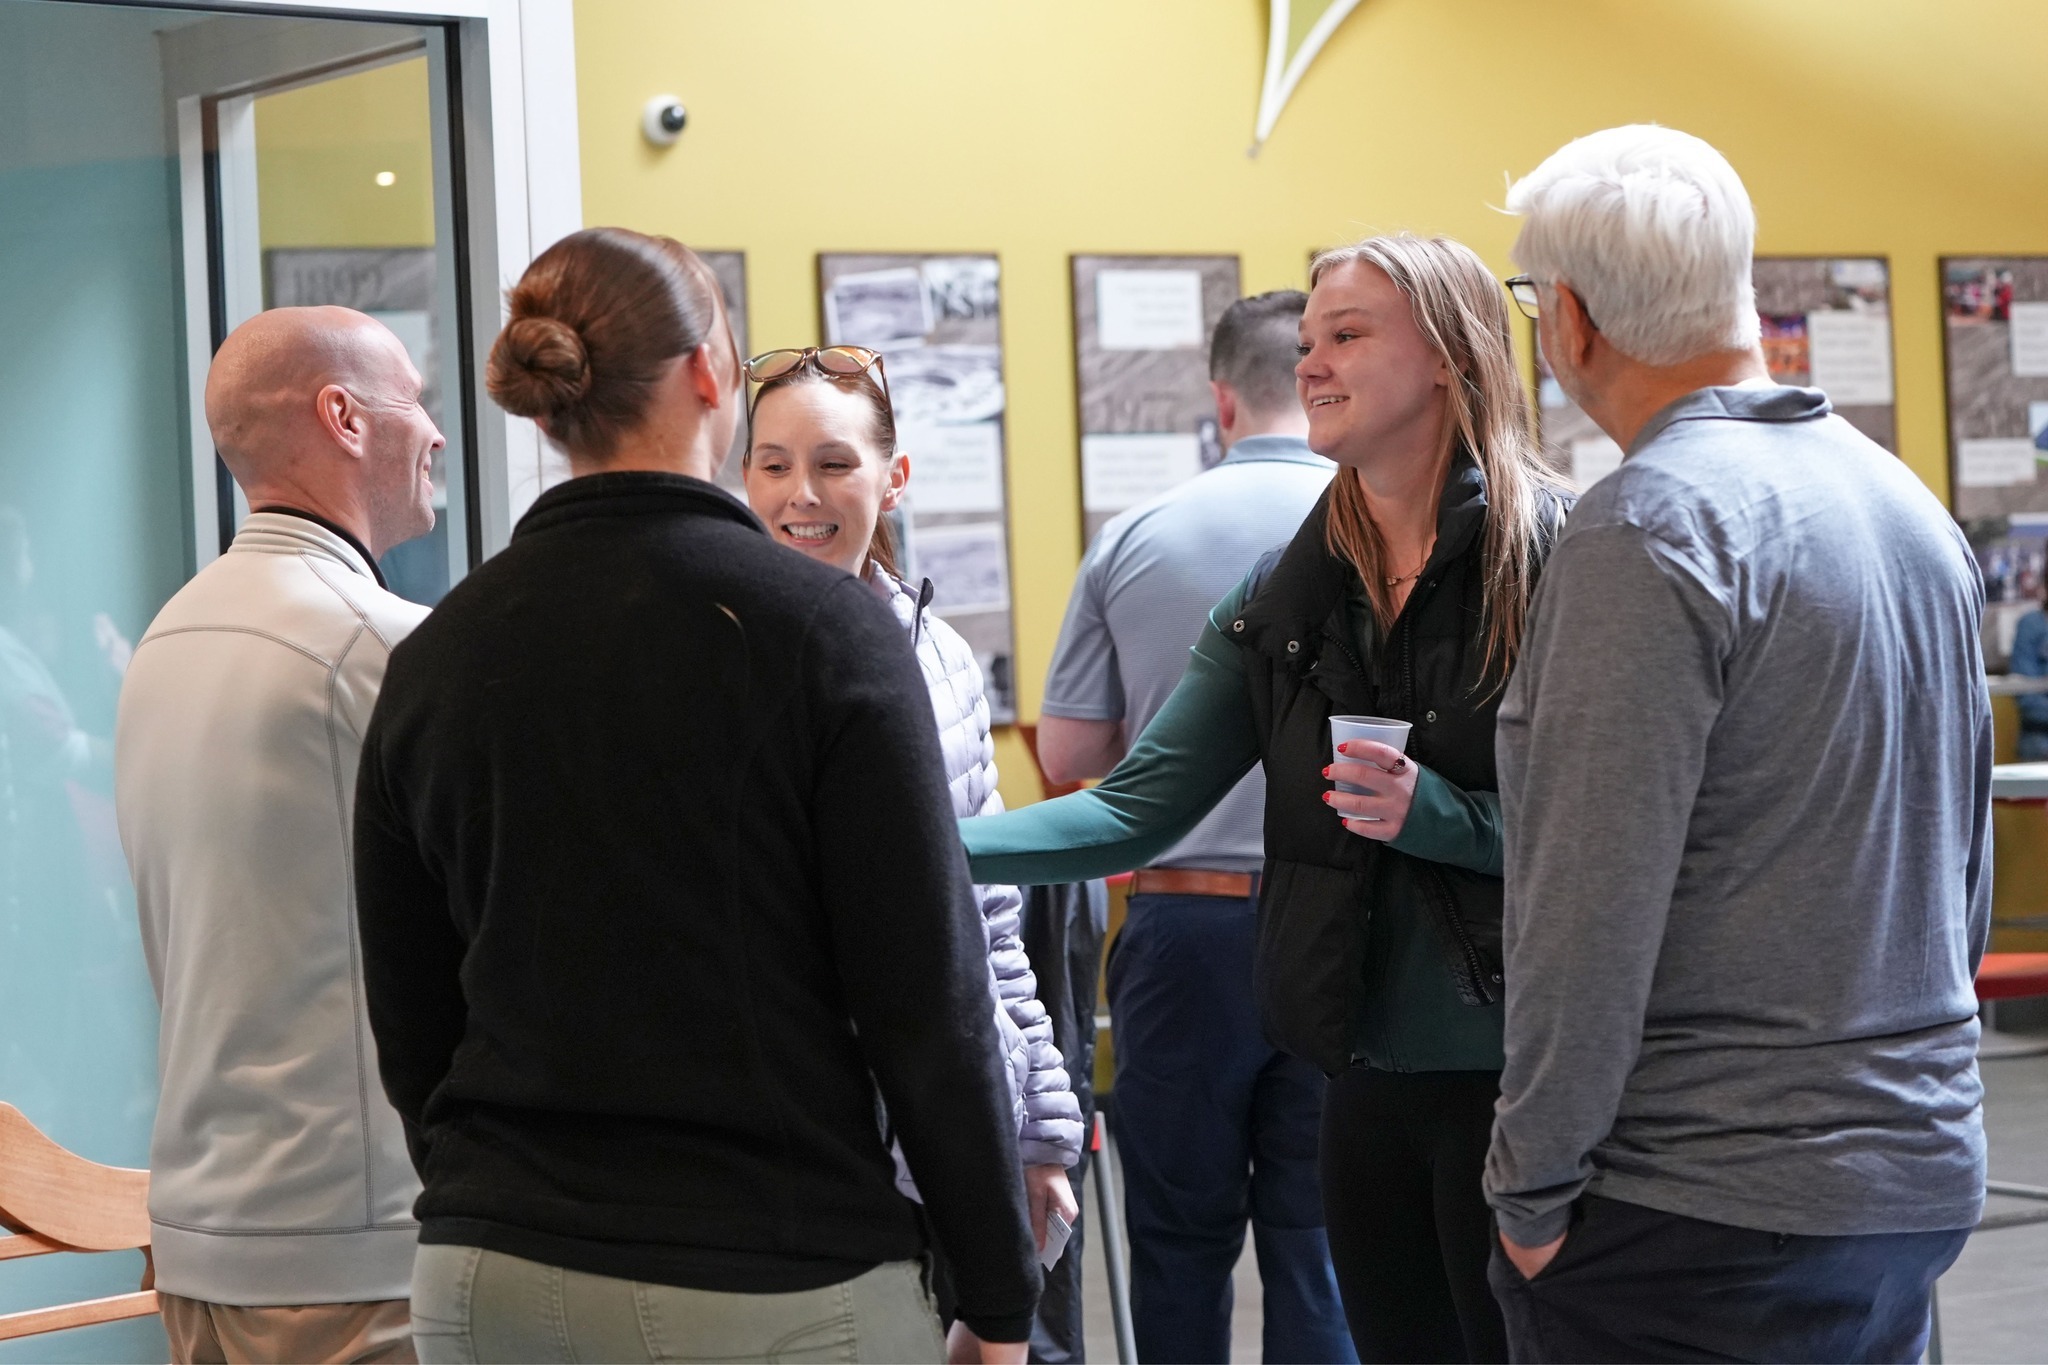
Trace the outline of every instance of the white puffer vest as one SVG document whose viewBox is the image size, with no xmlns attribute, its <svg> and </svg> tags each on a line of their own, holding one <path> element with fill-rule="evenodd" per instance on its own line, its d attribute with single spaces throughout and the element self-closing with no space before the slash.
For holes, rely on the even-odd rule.
<svg viewBox="0 0 2048 1365">
<path fill-rule="evenodd" d="M 1045 1007 L 1038 1000 L 1036 979 L 1020 939 L 1021 895 L 1013 885 L 985 885 L 976 887 L 988 933 L 992 991 L 997 1006 L 995 1015 L 1016 1099 L 1020 1153 L 1024 1165 L 1072 1166 L 1079 1160 L 1084 1127 Z M 932 590 L 928 579 L 916 590 L 871 563 L 867 580 L 910 634 L 931 698 L 955 815 L 964 818 L 1002 812 L 990 723 L 981 671 L 969 646 L 950 626 L 927 610 Z M 898 1184 L 915 1196 L 898 1154 Z"/>
</svg>

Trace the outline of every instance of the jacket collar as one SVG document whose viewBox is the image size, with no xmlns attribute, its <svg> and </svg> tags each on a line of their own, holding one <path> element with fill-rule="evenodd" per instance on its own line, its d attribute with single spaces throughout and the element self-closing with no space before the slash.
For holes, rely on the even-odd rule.
<svg viewBox="0 0 2048 1365">
<path fill-rule="evenodd" d="M 868 563 L 865 577 L 869 586 L 894 613 L 899 621 L 910 633 L 913 646 L 919 642 L 923 634 L 925 615 L 935 594 L 935 586 L 930 578 L 922 578 L 920 588 L 913 590 L 906 581 L 889 572 L 871 557 Z"/>
<path fill-rule="evenodd" d="M 290 508 L 270 508 L 252 512 L 243 522 L 230 545 L 229 553 L 269 552 L 316 553 L 384 587 L 383 577 L 358 541 L 323 520 Z"/>
<path fill-rule="evenodd" d="M 379 566 L 367 547 L 360 539 L 338 523 L 312 512 L 284 504 L 267 504 L 261 508 L 253 508 L 251 512 L 272 513 L 298 517 L 315 524 L 343 539 L 369 569 L 379 586 L 388 589 L 388 585 Z"/>
<path fill-rule="evenodd" d="M 1307 664 L 1316 657 L 1308 642 L 1341 608 L 1356 576 L 1350 565 L 1327 551 L 1325 537 L 1330 499 L 1337 485 L 1334 479 L 1232 628 L 1246 646 L 1285 662 Z M 1484 473 L 1462 447 L 1451 462 L 1440 500 L 1436 541 L 1422 576 L 1426 583 L 1437 570 L 1470 551 L 1484 523 L 1487 504 Z"/>
<path fill-rule="evenodd" d="M 711 483 L 685 475 L 654 471 L 630 470 L 574 477 L 543 492 L 514 526 L 513 540 L 554 525 L 595 517 L 663 513 L 697 515 L 733 521 L 766 536 L 766 526 L 736 497 Z"/>
<path fill-rule="evenodd" d="M 1771 384 L 1705 387 L 1679 398 L 1654 414 L 1636 435 L 1627 452 L 1632 456 L 1675 424 L 1689 420 L 1718 419 L 1764 422 L 1811 421 L 1827 415 L 1833 410 L 1827 397 L 1818 389 Z"/>
</svg>

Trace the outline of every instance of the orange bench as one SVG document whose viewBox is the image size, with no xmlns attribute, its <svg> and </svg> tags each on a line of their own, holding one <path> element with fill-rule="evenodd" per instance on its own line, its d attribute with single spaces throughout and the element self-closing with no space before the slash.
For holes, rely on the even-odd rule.
<svg viewBox="0 0 2048 1365">
<path fill-rule="evenodd" d="M 1976 996 L 1980 1002 L 2048 996 L 2048 953 L 1993 953 L 1984 954 L 1975 981 Z M 1987 1027 L 1987 1036 L 1980 1046 L 1979 1059 L 1992 1060 L 2048 1054 L 2048 1042 L 2029 1040 L 2014 1036 L 1998 1036 Z"/>
<path fill-rule="evenodd" d="M 2048 996 L 2048 952 L 2020 953 L 1995 953 L 1985 953 L 1976 977 L 1976 993 L 1979 1001 Z"/>
</svg>

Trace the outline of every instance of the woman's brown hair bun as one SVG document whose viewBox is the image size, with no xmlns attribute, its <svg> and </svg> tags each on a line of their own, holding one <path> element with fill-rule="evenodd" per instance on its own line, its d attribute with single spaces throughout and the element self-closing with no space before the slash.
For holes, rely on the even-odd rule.
<svg viewBox="0 0 2048 1365">
<path fill-rule="evenodd" d="M 487 388 L 493 400 L 513 415 L 544 419 L 582 399 L 592 386 L 589 359 L 581 339 L 573 328 L 553 317 L 530 316 L 513 319 L 494 342 L 487 364 Z"/>
<path fill-rule="evenodd" d="M 644 421 L 668 363 L 706 343 L 719 317 L 718 286 L 708 267 L 680 241 L 607 226 L 575 232 L 542 252 L 508 293 L 509 320 L 492 347 L 486 373 L 488 392 L 507 412 L 538 419 L 548 436 L 575 456 L 601 463 L 612 454 L 621 435 Z"/>
</svg>

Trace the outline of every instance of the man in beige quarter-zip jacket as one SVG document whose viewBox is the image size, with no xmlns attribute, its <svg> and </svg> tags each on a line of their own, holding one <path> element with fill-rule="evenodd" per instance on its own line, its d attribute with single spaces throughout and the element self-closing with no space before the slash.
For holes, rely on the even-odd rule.
<svg viewBox="0 0 2048 1365">
<path fill-rule="evenodd" d="M 397 1118 L 383 1094 L 362 998 L 349 836 L 359 748 L 392 649 L 427 613 L 384 588 L 376 557 L 433 527 L 430 463 L 444 439 L 420 404 L 421 380 L 395 336 L 371 318 L 342 308 L 269 310 L 235 330 L 217 352 L 204 399 L 215 444 L 253 509 L 229 548 L 168 602 L 139 643 L 121 695 L 115 758 L 119 829 L 137 893 L 145 951 L 161 1004 L 160 1095 L 151 1150 L 154 1260 L 175 1361 L 413 1361 L 408 1308 L 419 1187 Z"/>
</svg>

